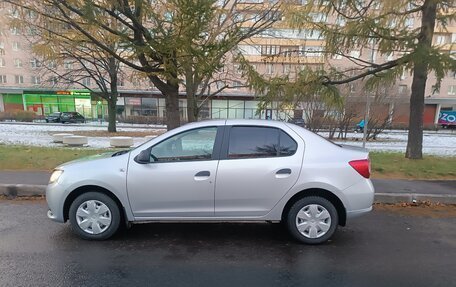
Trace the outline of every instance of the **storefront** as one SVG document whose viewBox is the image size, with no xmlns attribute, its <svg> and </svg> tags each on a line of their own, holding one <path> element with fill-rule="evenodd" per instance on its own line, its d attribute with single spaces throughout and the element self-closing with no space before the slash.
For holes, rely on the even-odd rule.
<svg viewBox="0 0 456 287">
<path fill-rule="evenodd" d="M 24 106 L 23 101 L 22 94 L 14 93 L 2 93 L 2 110 L 5 111 L 20 110 L 24 110 Z"/>
<path fill-rule="evenodd" d="M 87 91 L 23 91 L 23 97 L 25 110 L 32 111 L 39 115 L 47 115 L 56 112 L 69 112 L 76 111 L 88 118 L 92 117 L 91 93 Z"/>
</svg>

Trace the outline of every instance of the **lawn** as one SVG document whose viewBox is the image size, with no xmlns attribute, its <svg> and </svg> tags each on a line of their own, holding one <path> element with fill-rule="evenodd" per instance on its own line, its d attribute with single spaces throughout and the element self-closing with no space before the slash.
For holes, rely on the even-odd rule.
<svg viewBox="0 0 456 287">
<path fill-rule="evenodd" d="M 456 157 L 445 157 L 427 156 L 422 160 L 411 160 L 405 159 L 403 154 L 399 153 L 386 153 L 372 152 L 370 156 L 372 163 L 372 170 L 373 178 L 393 178 L 416 179 L 456 179 Z M 52 148 L 21 146 L 16 146 L 0 145 L 0 170 L 50 170 L 62 163 L 78 158 L 108 151 L 115 151 L 112 149 L 96 149 L 72 148 Z"/>
<path fill-rule="evenodd" d="M 113 149 L 100 150 L 90 149 L 64 148 L 33 147 L 27 146 L 20 146 L 0 145 L 0 170 L 51 170 L 60 164 L 71 160 L 83 157 L 108 151 Z"/>
<path fill-rule="evenodd" d="M 423 179 L 456 179 L 456 157 L 425 156 L 423 160 L 412 160 L 406 159 L 402 153 L 392 153 L 375 152 L 370 153 L 372 173 L 373 178 Z"/>
</svg>

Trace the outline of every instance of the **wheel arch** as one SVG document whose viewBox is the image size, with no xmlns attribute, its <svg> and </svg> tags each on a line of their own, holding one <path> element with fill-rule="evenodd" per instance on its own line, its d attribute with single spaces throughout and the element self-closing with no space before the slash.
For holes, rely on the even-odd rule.
<svg viewBox="0 0 456 287">
<path fill-rule="evenodd" d="M 72 203 L 77 197 L 85 193 L 90 192 L 99 192 L 104 194 L 110 197 L 118 206 L 120 211 L 121 217 L 121 222 L 124 222 L 126 219 L 126 212 L 121 202 L 116 195 L 107 189 L 103 187 L 95 185 L 84 185 L 86 186 L 81 186 L 75 189 L 69 193 L 65 200 L 63 207 L 63 215 L 65 223 L 69 218 L 69 210 Z"/>
<path fill-rule="evenodd" d="M 284 221 L 290 209 L 294 203 L 301 199 L 305 197 L 312 196 L 318 196 L 326 199 L 332 203 L 335 207 L 337 211 L 339 219 L 339 225 L 345 226 L 347 214 L 346 213 L 346 209 L 339 197 L 330 191 L 320 188 L 311 188 L 307 189 L 301 191 L 297 193 L 289 199 L 283 209 L 281 218 L 283 222 Z"/>
</svg>

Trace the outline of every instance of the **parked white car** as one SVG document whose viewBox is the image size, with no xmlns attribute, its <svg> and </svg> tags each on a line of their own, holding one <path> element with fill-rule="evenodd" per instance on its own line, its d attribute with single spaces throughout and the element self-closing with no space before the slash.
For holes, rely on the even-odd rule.
<svg viewBox="0 0 456 287">
<path fill-rule="evenodd" d="M 67 163 L 57 167 L 51 177 L 46 193 L 46 197 L 49 207 L 48 217 L 58 222 L 70 221 L 73 231 L 82 238 L 96 240 L 106 239 L 114 235 L 121 225 L 140 222 L 161 221 L 266 221 L 285 223 L 293 237 L 304 243 L 315 244 L 324 242 L 331 238 L 339 225 L 344 226 L 349 218 L 368 212 L 372 209 L 374 189 L 370 179 L 370 165 L 367 150 L 355 147 L 337 145 L 301 127 L 289 123 L 259 120 L 217 120 L 188 124 L 165 133 L 132 150 L 99 155 Z"/>
</svg>

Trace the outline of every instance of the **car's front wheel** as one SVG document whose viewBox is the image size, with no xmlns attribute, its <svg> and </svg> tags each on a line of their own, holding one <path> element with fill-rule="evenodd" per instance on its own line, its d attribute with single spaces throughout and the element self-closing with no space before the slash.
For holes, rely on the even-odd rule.
<svg viewBox="0 0 456 287">
<path fill-rule="evenodd" d="M 338 216 L 336 208 L 331 202 L 324 198 L 317 196 L 309 196 L 301 199 L 294 203 L 288 212 L 286 225 L 291 235 L 302 243 L 311 244 L 318 244 L 323 243 L 332 237 L 336 230 L 338 225 Z"/>
<path fill-rule="evenodd" d="M 84 239 L 93 240 L 104 240 L 109 238 L 117 232 L 119 228 L 121 220 L 121 216 L 119 208 L 115 201 L 105 194 L 98 192 L 87 192 L 77 197 L 72 203 L 69 210 L 69 218 L 73 232 Z"/>
</svg>

